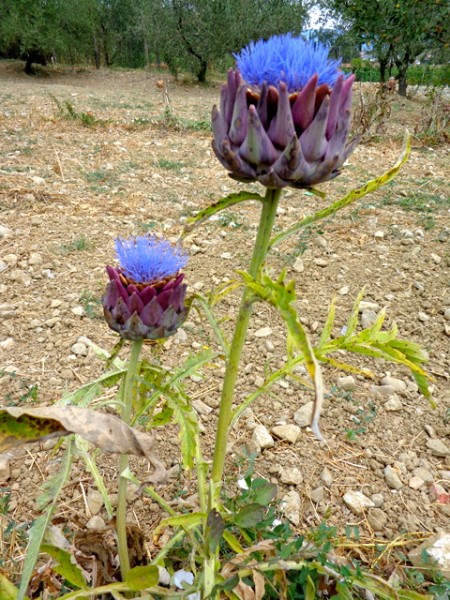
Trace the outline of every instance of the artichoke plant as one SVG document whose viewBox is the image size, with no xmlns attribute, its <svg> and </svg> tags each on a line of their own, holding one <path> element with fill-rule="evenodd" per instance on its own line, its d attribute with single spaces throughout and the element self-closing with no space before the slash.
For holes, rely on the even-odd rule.
<svg viewBox="0 0 450 600">
<path fill-rule="evenodd" d="M 187 256 L 177 247 L 173 247 L 168 241 L 149 236 L 142 236 L 133 238 L 116 240 L 116 251 L 120 267 L 106 267 L 110 281 L 102 300 L 105 318 L 110 328 L 117 332 L 125 339 L 132 340 L 165 338 L 173 334 L 186 318 L 188 311 L 185 300 L 187 286 L 183 283 L 184 275 L 179 270 L 187 264 Z"/>
<path fill-rule="evenodd" d="M 220 107 L 214 106 L 212 111 L 213 149 L 221 164 L 228 170 L 231 177 L 240 181 L 257 181 L 269 188 L 281 188 L 288 186 L 303 188 L 327 181 L 337 176 L 343 164 L 356 145 L 357 139 L 347 141 L 350 125 L 353 75 L 346 78 L 339 68 L 341 62 L 328 59 L 328 50 L 320 44 L 313 44 L 287 34 L 252 43 L 236 56 L 237 68 L 229 71 L 227 84 L 222 85 Z"/>
</svg>

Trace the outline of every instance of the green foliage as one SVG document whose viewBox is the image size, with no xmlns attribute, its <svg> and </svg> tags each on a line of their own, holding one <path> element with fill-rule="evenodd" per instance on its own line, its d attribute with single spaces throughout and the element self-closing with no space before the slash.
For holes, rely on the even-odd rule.
<svg viewBox="0 0 450 600">
<path fill-rule="evenodd" d="M 24 600 L 26 591 L 39 555 L 46 531 L 50 523 L 52 516 L 57 505 L 60 494 L 70 475 L 72 460 L 73 442 L 69 439 L 64 457 L 62 462 L 60 471 L 54 476 L 45 482 L 43 488 L 43 494 L 37 498 L 38 509 L 42 512 L 34 522 L 29 533 L 29 542 L 23 566 L 21 581 L 16 600 Z"/>
<path fill-rule="evenodd" d="M 91 241 L 83 235 L 82 235 L 75 238 L 72 242 L 66 243 L 61 245 L 60 249 L 60 253 L 64 255 L 73 254 L 71 253 L 93 250 L 94 246 L 93 242 Z"/>
<path fill-rule="evenodd" d="M 428 59 L 434 54 L 434 60 L 445 64 L 448 60 L 448 8 L 444 0 L 422 0 L 418 3 L 414 0 L 377 0 L 368 3 L 362 0 L 322 0 L 322 5 L 329 9 L 335 18 L 340 19 L 347 36 L 351 37 L 358 45 L 365 45 L 368 52 L 375 56 L 378 63 L 380 80 L 384 81 L 393 73 L 392 68 L 396 68 L 395 76 L 399 79 L 399 94 L 406 95 L 408 70 L 421 55 Z M 367 63 L 362 62 L 358 67 L 368 69 Z"/>
</svg>

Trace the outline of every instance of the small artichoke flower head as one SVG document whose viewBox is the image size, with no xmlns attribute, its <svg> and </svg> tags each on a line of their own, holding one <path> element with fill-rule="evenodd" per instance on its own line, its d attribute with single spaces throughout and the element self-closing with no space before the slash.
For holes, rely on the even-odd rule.
<svg viewBox="0 0 450 600">
<path fill-rule="evenodd" d="M 327 48 L 319 43 L 306 42 L 303 38 L 286 34 L 251 43 L 235 56 L 237 68 L 229 71 L 227 83 L 222 86 L 220 106 L 212 109 L 213 149 L 221 164 L 228 170 L 231 177 L 240 181 L 257 181 L 269 188 L 282 188 L 286 186 L 305 188 L 332 179 L 338 175 L 343 164 L 356 145 L 357 139 L 347 141 L 350 124 L 353 75 L 346 78 L 340 69 L 340 61 L 329 59 Z"/>
<path fill-rule="evenodd" d="M 126 239 L 118 238 L 115 243 L 116 253 L 120 265 L 116 268 L 107 265 L 106 270 L 110 280 L 102 300 L 105 318 L 110 328 L 119 333 L 123 339 L 133 340 L 165 338 L 173 334 L 186 318 L 189 309 L 185 306 L 186 286 L 183 282 L 184 274 L 179 272 L 187 263 L 187 255 L 177 246 L 173 246 L 166 240 L 150 236 L 139 236 Z"/>
</svg>

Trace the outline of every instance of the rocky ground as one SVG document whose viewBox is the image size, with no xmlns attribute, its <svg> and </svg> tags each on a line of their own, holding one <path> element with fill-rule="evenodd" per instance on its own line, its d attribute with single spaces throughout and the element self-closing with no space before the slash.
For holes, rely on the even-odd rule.
<svg viewBox="0 0 450 600">
<path fill-rule="evenodd" d="M 279 484 L 279 497 L 287 502 L 286 513 L 299 532 L 326 519 L 342 533 L 356 525 L 364 539 L 386 540 L 418 539 L 449 528 L 450 502 L 450 204 L 447 185 L 449 150 L 445 145 L 433 145 L 433 140 L 416 134 L 411 158 L 394 182 L 313 229 L 280 245 L 268 260 L 275 274 L 286 264 L 289 277 L 296 280 L 300 318 L 314 342 L 320 334 L 332 295 L 337 297 L 336 333 L 344 324 L 357 293 L 366 286 L 360 325 L 368 324 L 384 306 L 387 310 L 387 326 L 397 323 L 401 336 L 421 344 L 428 353 L 435 409 L 421 396 L 407 369 L 348 356 L 348 362 L 374 370 L 374 380 L 328 368 L 323 369 L 328 393 L 321 426 L 326 442 L 318 443 L 308 428 L 311 393 L 293 379 L 283 379 L 246 411 L 232 433 L 227 472 L 227 493 L 237 493 L 236 482 L 250 466 L 243 449 L 256 454 L 255 473 Z M 103 364 L 88 343 L 111 349 L 117 339 L 102 320 L 99 301 L 106 283 L 104 266 L 113 262 L 113 239 L 119 235 L 161 233 L 176 240 L 186 216 L 242 186 L 230 180 L 211 152 L 208 124 L 211 105 L 218 100 L 219 84 L 203 87 L 144 72 L 58 70 L 30 79 L 13 63 L 3 63 L 0 68 L 0 401 L 1 405 L 49 404 L 102 372 Z M 227 211 L 196 229 L 185 244 L 192 255 L 185 275 L 191 289 L 207 294 L 209 289 L 237 279 L 236 270 L 247 266 L 258 219 L 258 207 L 251 203 Z M 14 570 L 19 571 L 24 548 L 19 533 L 36 515 L 36 499 L 47 476 L 58 470 L 58 455 L 49 451 L 54 442 L 28 446 L 1 459 L 0 483 L 4 501 L 2 549 L 3 561 L 15 560 Z M 392 113 L 382 135 L 358 147 L 341 177 L 322 187 L 330 202 L 393 165 L 400 151 L 403 129 L 418 124 L 426 109 L 424 97 L 401 101 L 392 97 Z M 267 373 L 282 366 L 286 354 L 284 326 L 272 308 L 261 303 L 255 309 L 237 394 L 237 403 L 263 382 Z M 76 464 L 54 521 L 75 529 L 108 525 L 107 515 L 81 458 Z M 203 427 L 202 439 L 208 456 L 214 435 L 223 362 L 218 358 L 189 380 L 189 390 Z M 182 330 L 164 344 L 159 359 L 170 368 L 203 347 L 217 347 L 206 321 L 193 312 Z M 158 493 L 180 504 L 193 490 L 179 471 L 179 442 L 176 427 L 156 432 L 159 453 L 173 477 Z M 276 230 L 280 231 L 323 205 L 324 201 L 305 192 L 287 191 L 280 206 Z M 163 516 L 150 499 L 139 496 L 130 503 L 129 520 L 148 532 Z M 233 293 L 217 307 L 229 333 L 240 292 Z M 114 458 L 100 458 L 101 470 L 114 501 L 117 466 Z M 147 465 L 133 461 L 138 474 L 144 479 Z M 14 539 L 4 533 L 12 522 L 17 530 Z M 156 542 L 148 535 L 149 553 Z"/>
</svg>

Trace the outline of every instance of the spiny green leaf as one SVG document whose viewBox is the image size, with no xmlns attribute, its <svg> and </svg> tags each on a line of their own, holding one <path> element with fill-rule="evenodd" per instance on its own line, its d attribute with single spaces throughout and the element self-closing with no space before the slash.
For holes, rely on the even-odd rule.
<svg viewBox="0 0 450 600">
<path fill-rule="evenodd" d="M 87 589 L 87 585 L 80 568 L 77 564 L 74 556 L 69 552 L 61 548 L 48 544 L 42 544 L 41 549 L 57 561 L 57 565 L 52 566 L 52 570 L 59 574 L 68 582 L 75 587 L 83 589 Z"/>
<path fill-rule="evenodd" d="M 356 298 L 353 305 L 351 313 L 347 322 L 345 333 L 345 337 L 348 338 L 355 332 L 358 322 L 359 314 L 359 310 L 360 304 L 364 295 L 365 289 L 364 287 L 359 293 Z"/>
<path fill-rule="evenodd" d="M 337 298 L 333 297 L 330 305 L 326 321 L 319 341 L 317 347 L 318 348 L 322 347 L 331 337 L 332 330 L 334 323 L 336 307 L 336 299 Z"/>
<path fill-rule="evenodd" d="M 201 211 L 194 216 L 188 219 L 184 228 L 182 235 L 183 238 L 192 231 L 196 225 L 220 211 L 221 211 L 232 206 L 248 200 L 256 200 L 263 201 L 264 197 L 254 192 L 242 191 L 238 193 L 233 193 L 219 200 L 205 209 Z"/>
<path fill-rule="evenodd" d="M 308 226 L 317 221 L 330 216 L 369 193 L 373 192 L 393 179 L 403 165 L 408 159 L 411 151 L 410 136 L 406 132 L 402 152 L 398 160 L 395 165 L 381 176 L 369 181 L 363 186 L 353 190 L 344 197 L 324 209 L 306 217 L 287 230 L 275 236 L 270 243 L 270 248 L 274 247 L 289 236 Z"/>
<path fill-rule="evenodd" d="M 94 399 L 102 393 L 105 387 L 109 388 L 117 384 L 126 372 L 126 368 L 122 368 L 121 370 L 106 373 L 82 386 L 73 392 L 65 395 L 58 403 L 60 406 L 71 405 L 88 406 L 92 401 Z"/>
<path fill-rule="evenodd" d="M 180 431 L 180 446 L 183 465 L 189 472 L 194 466 L 197 446 L 199 429 L 197 415 L 195 411 L 190 405 L 189 398 L 180 392 L 174 392 L 165 392 L 166 401 L 168 405 L 173 412 L 175 422 L 179 425 Z"/>
<path fill-rule="evenodd" d="M 43 496 L 37 499 L 40 505 L 39 510 L 43 510 L 43 507 L 48 506 L 45 510 L 34 522 L 29 533 L 29 540 L 25 557 L 20 585 L 16 600 L 24 600 L 26 591 L 29 583 L 40 552 L 41 546 L 45 533 L 57 504 L 59 496 L 65 484 L 69 478 L 71 468 L 73 447 L 72 440 L 69 439 L 61 467 L 60 471 L 53 477 L 44 484 L 45 489 Z"/>
<path fill-rule="evenodd" d="M 199 304 L 203 311 L 206 317 L 216 336 L 217 340 L 226 356 L 228 355 L 229 347 L 229 343 L 223 331 L 212 310 L 212 305 L 207 301 L 205 297 L 199 294 L 195 294 L 195 301 Z M 197 309 L 197 307 L 194 303 L 193 307 Z"/>
<path fill-rule="evenodd" d="M 101 474 L 94 459 L 95 454 L 89 448 L 88 442 L 79 436 L 75 436 L 75 441 L 78 453 L 81 455 L 85 462 L 88 469 L 92 475 L 97 488 L 102 496 L 106 511 L 109 519 L 112 519 L 113 515 L 113 510 L 109 494 Z"/>
</svg>

